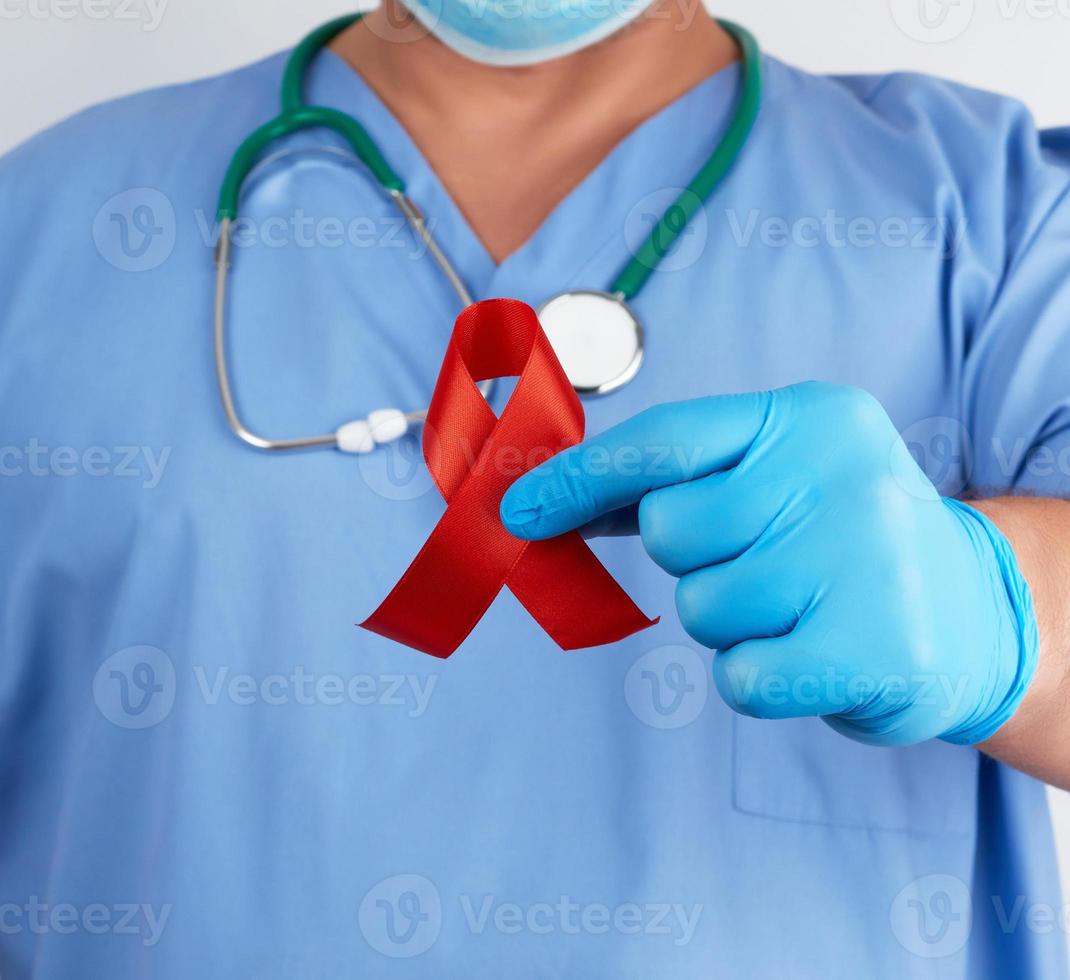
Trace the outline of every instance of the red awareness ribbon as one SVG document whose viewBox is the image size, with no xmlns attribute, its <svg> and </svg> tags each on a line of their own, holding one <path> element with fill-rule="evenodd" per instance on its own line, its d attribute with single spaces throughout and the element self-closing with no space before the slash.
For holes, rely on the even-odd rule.
<svg viewBox="0 0 1070 980">
<path fill-rule="evenodd" d="M 482 617 L 504 585 L 562 649 L 571 650 L 614 642 L 656 623 L 644 615 L 594 555 L 577 531 L 546 540 L 529 542 L 514 537 L 502 526 L 498 506 L 507 488 L 519 475 L 584 438 L 583 410 L 531 307 L 516 300 L 494 299 L 471 305 L 458 316 L 431 401 L 423 433 L 423 453 L 431 474 L 447 504 L 446 511 L 407 570 L 383 602 L 361 626 L 403 644 L 444 659 L 454 652 Z M 476 387 L 485 378 L 520 377 L 500 418 L 496 417 Z"/>
</svg>

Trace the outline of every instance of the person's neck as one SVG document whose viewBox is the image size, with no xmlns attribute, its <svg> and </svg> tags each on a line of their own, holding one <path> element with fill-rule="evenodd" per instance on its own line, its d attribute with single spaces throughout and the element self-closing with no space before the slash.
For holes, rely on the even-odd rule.
<svg viewBox="0 0 1070 980">
<path fill-rule="evenodd" d="M 384 0 L 384 4 L 337 38 L 331 48 L 361 74 L 409 133 L 495 261 L 500 261 L 524 243 L 559 202 L 636 126 L 739 56 L 730 36 L 706 13 L 699 0 L 659 0 L 649 12 L 607 40 L 569 56 L 532 66 L 513 68 L 492 67 L 465 59 L 426 33 L 394 0 Z"/>
</svg>

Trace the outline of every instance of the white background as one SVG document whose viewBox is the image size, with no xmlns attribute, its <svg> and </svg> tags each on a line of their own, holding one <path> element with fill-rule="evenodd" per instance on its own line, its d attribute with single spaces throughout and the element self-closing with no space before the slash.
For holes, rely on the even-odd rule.
<svg viewBox="0 0 1070 980">
<path fill-rule="evenodd" d="M 258 0 L 246 3 L 191 0 L 0 0 L 0 153 L 45 126 L 89 104 L 142 88 L 219 72 L 291 45 L 307 28 L 353 7 L 337 0 Z M 748 25 L 766 49 L 786 60 L 815 71 L 876 71 L 911 69 L 942 75 L 1022 98 L 1044 126 L 1070 123 L 1070 0 L 823 0 L 814 3 L 795 0 L 718 0 L 715 12 Z M 1064 890 L 1070 901 L 1070 795 L 1053 792 L 1054 817 L 1062 858 Z"/>
<path fill-rule="evenodd" d="M 309 26 L 351 9 L 360 0 L 250 0 L 244 3 L 215 0 L 0 0 L 0 152 L 80 107 L 144 87 L 194 78 L 228 69 L 292 44 Z M 754 30 L 764 47 L 786 60 L 817 71 L 880 71 L 905 68 L 943 75 L 1016 96 L 1027 102 L 1044 125 L 1070 123 L 1070 0 L 774 0 L 713 0 L 718 14 L 738 20 Z M 918 14 L 923 5 L 935 27 L 927 28 Z"/>
</svg>

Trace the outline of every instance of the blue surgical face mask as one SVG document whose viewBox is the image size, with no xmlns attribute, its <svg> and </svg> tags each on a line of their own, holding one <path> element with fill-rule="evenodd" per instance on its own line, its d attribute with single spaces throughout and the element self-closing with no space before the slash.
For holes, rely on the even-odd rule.
<svg viewBox="0 0 1070 980">
<path fill-rule="evenodd" d="M 433 35 L 463 56 L 482 63 L 501 66 L 527 65 L 567 55 L 602 40 L 634 19 L 652 4 L 653 0 L 400 0 Z"/>
</svg>

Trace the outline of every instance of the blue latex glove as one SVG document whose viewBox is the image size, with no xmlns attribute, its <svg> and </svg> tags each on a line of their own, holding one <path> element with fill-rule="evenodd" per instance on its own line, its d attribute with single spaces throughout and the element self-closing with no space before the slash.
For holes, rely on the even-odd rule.
<svg viewBox="0 0 1070 980">
<path fill-rule="evenodd" d="M 517 480 L 502 500 L 501 515 L 508 530 L 525 539 L 547 538 L 585 525 L 592 534 L 637 527 L 646 551 L 661 567 L 678 578 L 676 604 L 682 625 L 696 641 L 718 650 L 712 672 L 721 695 L 736 711 L 765 718 L 821 716 L 835 729 L 866 744 L 905 744 L 935 737 L 966 745 L 987 739 L 1014 713 L 1033 675 L 1039 652 L 1032 598 L 1008 543 L 986 516 L 955 500 L 941 498 L 914 461 L 878 402 L 861 390 L 810 382 L 768 392 L 716 397 L 656 406 L 554 458 Z"/>
</svg>

